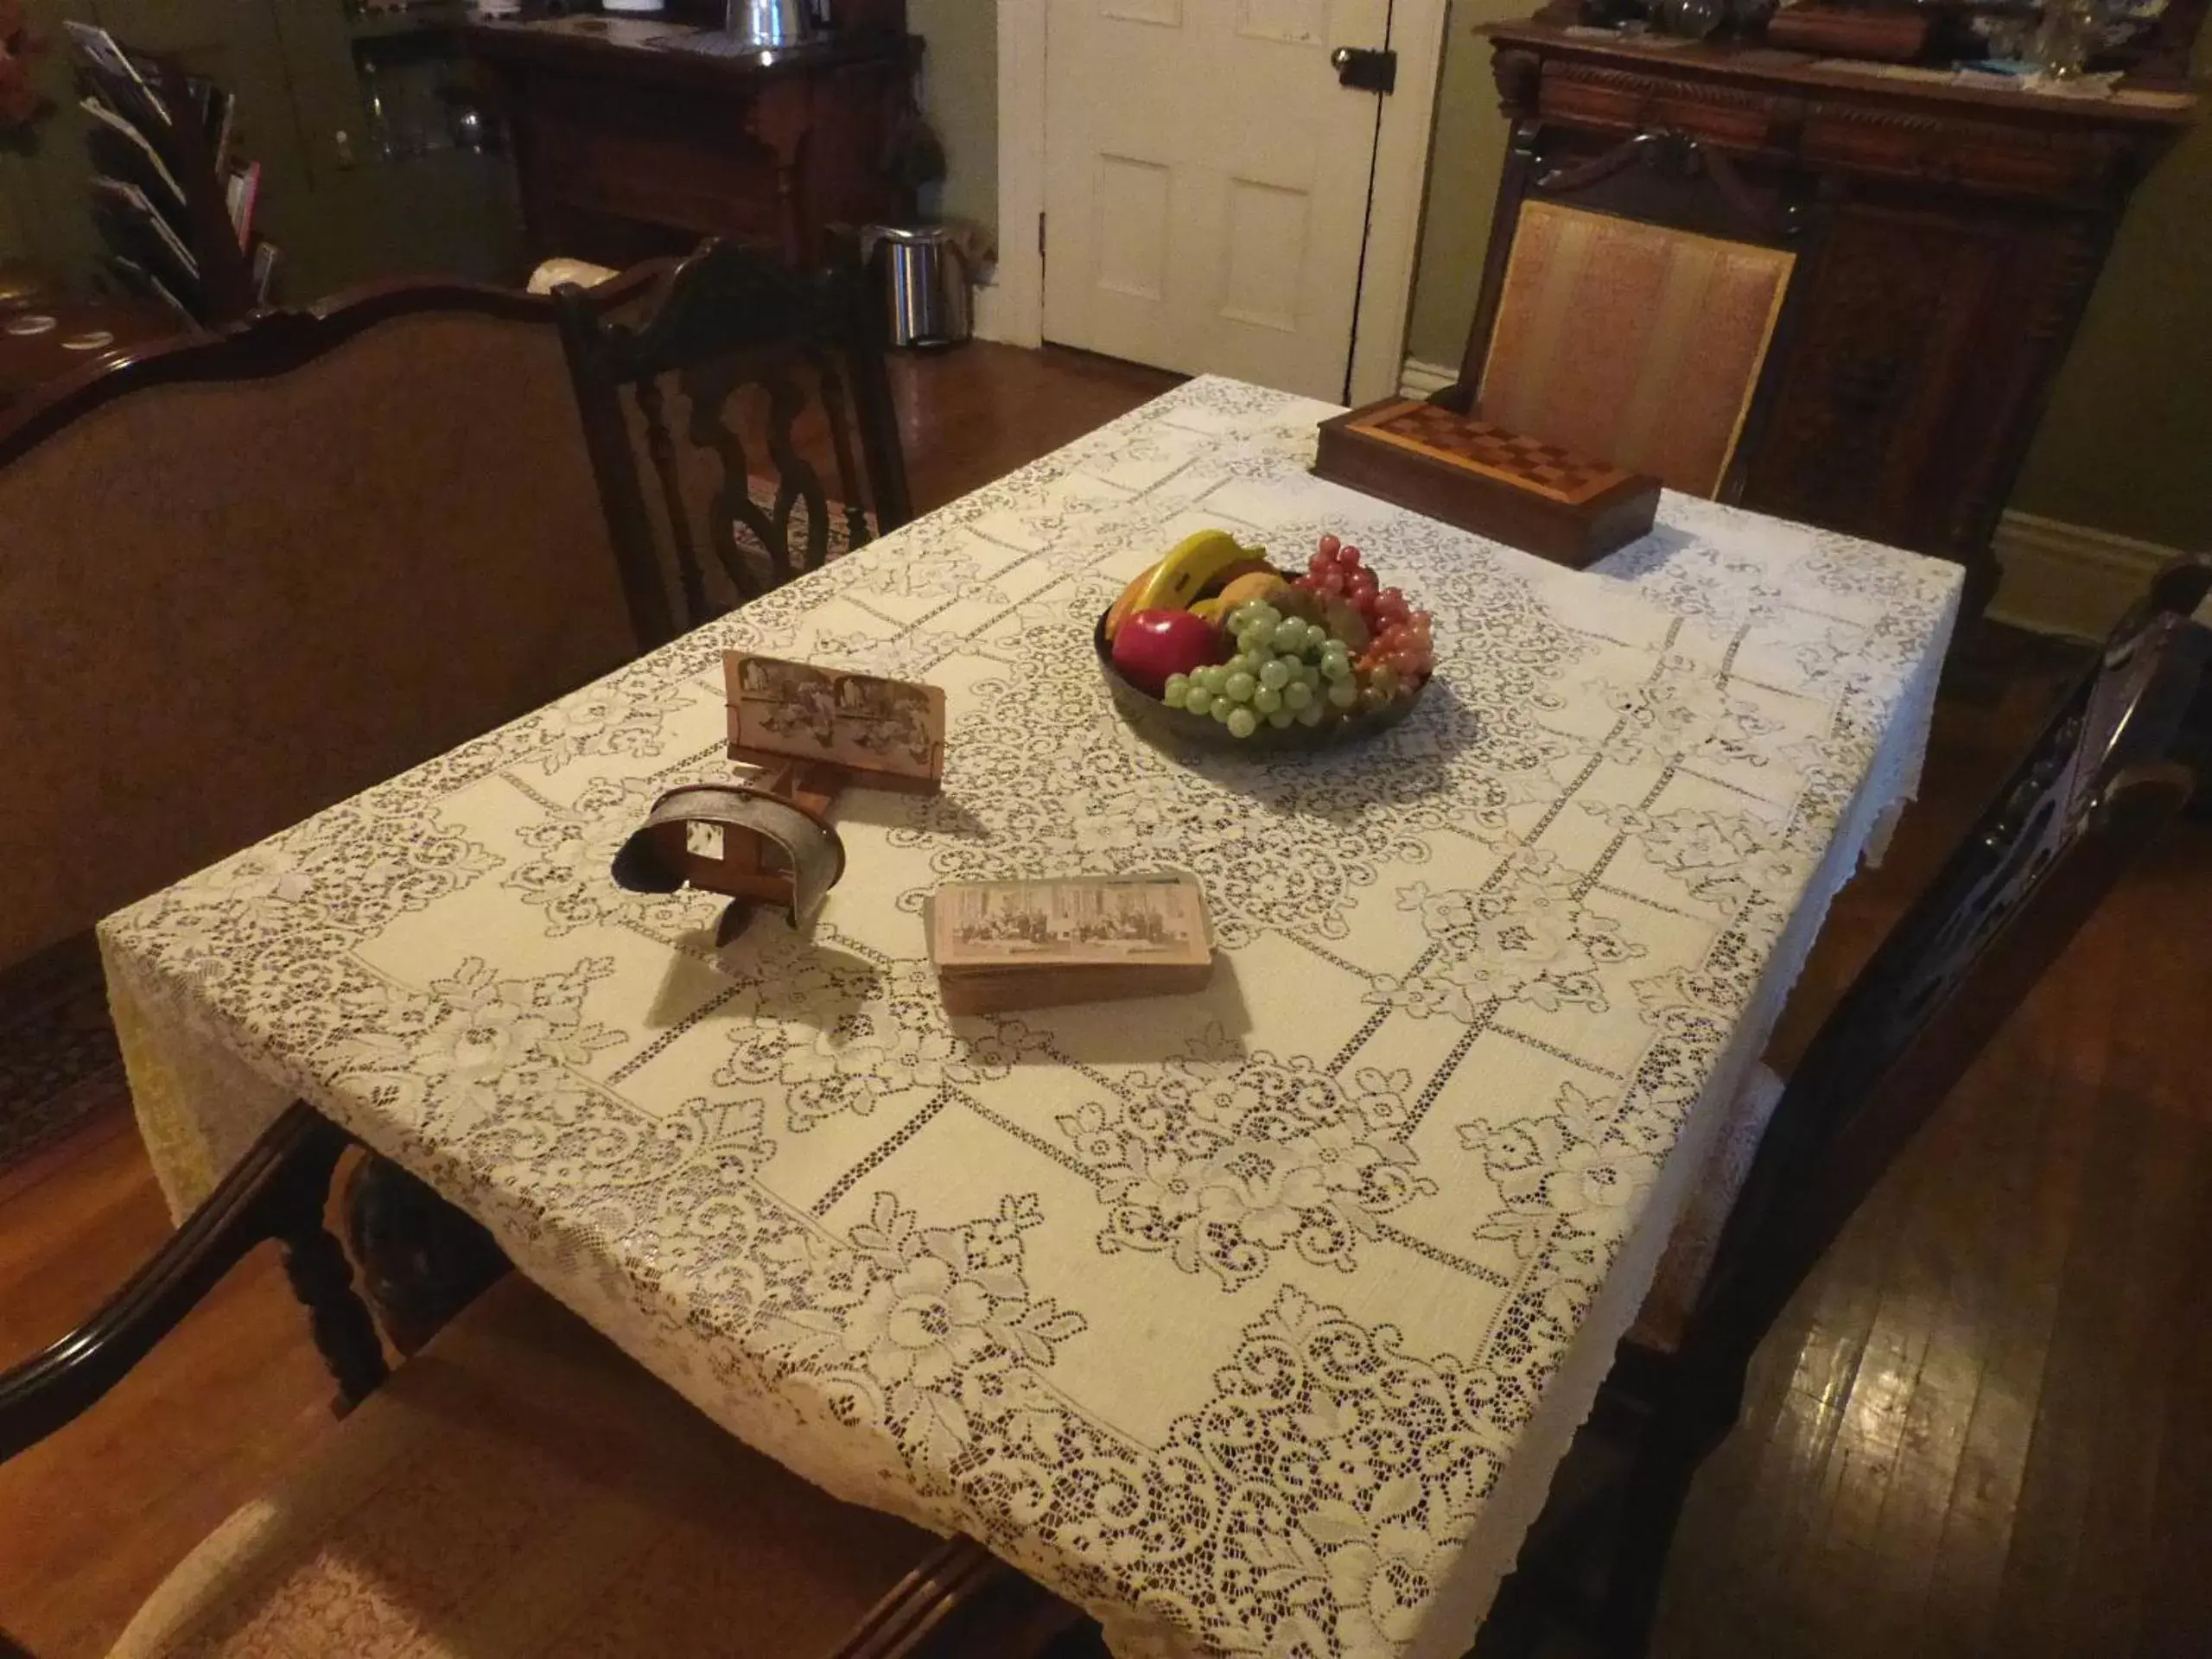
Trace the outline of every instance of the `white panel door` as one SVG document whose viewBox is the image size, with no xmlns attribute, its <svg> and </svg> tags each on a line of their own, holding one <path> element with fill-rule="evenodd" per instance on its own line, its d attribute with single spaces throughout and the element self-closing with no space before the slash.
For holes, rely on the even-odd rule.
<svg viewBox="0 0 2212 1659">
<path fill-rule="evenodd" d="M 1343 397 L 1350 359 L 1380 97 L 1341 87 L 1329 58 L 1338 46 L 1378 48 L 1385 44 L 1390 0 L 1051 0 L 1046 47 L 1045 338 L 1185 372 L 1214 372 L 1331 400 Z"/>
</svg>

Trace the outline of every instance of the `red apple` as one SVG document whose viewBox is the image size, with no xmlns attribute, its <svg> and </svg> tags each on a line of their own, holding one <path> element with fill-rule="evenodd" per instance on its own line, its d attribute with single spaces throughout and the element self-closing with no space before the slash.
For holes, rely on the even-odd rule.
<svg viewBox="0 0 2212 1659">
<path fill-rule="evenodd" d="M 1113 664 L 1126 679 L 1154 697 L 1160 696 L 1169 675 L 1185 673 L 1224 658 L 1224 639 L 1217 630 L 1203 618 L 1187 610 L 1156 608 L 1130 613 L 1116 632 L 1111 649 Z"/>
</svg>

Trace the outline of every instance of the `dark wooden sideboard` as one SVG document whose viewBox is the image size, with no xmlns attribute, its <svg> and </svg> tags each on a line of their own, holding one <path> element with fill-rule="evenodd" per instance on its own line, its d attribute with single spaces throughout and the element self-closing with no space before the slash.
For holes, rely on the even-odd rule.
<svg viewBox="0 0 2212 1659">
<path fill-rule="evenodd" d="M 648 43 L 658 30 L 615 19 L 574 17 L 544 22 L 472 23 L 463 34 L 468 54 L 483 67 L 512 137 L 526 235 L 532 257 L 567 255 L 620 265 L 717 235 L 779 246 L 797 260 L 818 258 L 825 226 L 911 218 L 912 196 L 886 163 L 923 43 L 899 29 L 860 30 L 774 54 L 721 58 L 676 51 Z"/>
<path fill-rule="evenodd" d="M 1983 603 L 1995 582 L 1990 539 L 2132 190 L 2196 112 L 2185 92 L 2148 88 L 2103 101 L 1884 75 L 1757 46 L 1646 43 L 1530 22 L 1490 26 L 1495 79 L 1513 132 L 1478 317 L 1494 305 L 1517 207 L 1546 178 L 1612 153 L 1637 134 L 1681 135 L 1719 155 L 1753 210 L 1803 228 L 1789 313 L 1773 344 L 1738 460 L 1744 505 L 1963 562 L 1970 569 L 1969 604 Z M 1471 338 L 1461 385 L 1477 383 L 1485 341 Z"/>
</svg>

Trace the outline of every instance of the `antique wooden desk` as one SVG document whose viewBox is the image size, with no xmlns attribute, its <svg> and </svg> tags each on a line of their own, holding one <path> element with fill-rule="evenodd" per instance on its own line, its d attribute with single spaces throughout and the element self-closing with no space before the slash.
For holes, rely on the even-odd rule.
<svg viewBox="0 0 2212 1659">
<path fill-rule="evenodd" d="M 1986 598 L 1995 575 L 1989 540 L 2132 190 L 2196 112 L 2185 92 L 2140 89 L 2099 100 L 1909 78 L 1758 46 L 1643 42 L 1532 22 L 1491 26 L 1495 79 L 1514 134 L 1492 230 L 1483 305 L 1460 378 L 1474 383 L 1518 207 L 1546 178 L 1605 156 L 1640 135 L 1680 134 L 1726 157 L 1758 210 L 1802 226 L 1791 311 L 1776 337 L 1743 448 L 1743 505 L 1965 563 L 1971 604 Z"/>
<path fill-rule="evenodd" d="M 911 217 L 911 192 L 893 180 L 885 158 L 922 42 L 896 29 L 859 29 L 769 57 L 711 57 L 656 44 L 688 29 L 593 16 L 545 21 L 472 23 L 463 35 L 469 53 L 485 69 L 512 129 L 527 237 L 533 257 L 569 255 L 619 265 L 658 253 L 683 251 L 705 234 L 774 245 L 799 259 L 817 257 L 824 226 Z"/>
</svg>

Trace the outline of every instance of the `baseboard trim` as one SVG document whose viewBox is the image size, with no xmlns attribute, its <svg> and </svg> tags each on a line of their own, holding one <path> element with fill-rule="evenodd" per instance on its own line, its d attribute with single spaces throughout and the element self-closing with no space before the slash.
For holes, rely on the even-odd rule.
<svg viewBox="0 0 2212 1659">
<path fill-rule="evenodd" d="M 1402 364 L 1399 391 L 1402 397 L 1425 398 L 1457 382 L 1457 369 L 1408 356 Z"/>
<path fill-rule="evenodd" d="M 1036 349 L 1044 343 L 1035 318 L 1026 314 L 1006 284 L 997 280 L 995 269 L 991 281 L 978 283 L 972 290 L 972 332 L 977 339 Z"/>
<path fill-rule="evenodd" d="M 2155 574 L 2180 556 L 2171 547 L 2022 512 L 2004 512 L 1991 543 L 2002 575 L 1987 613 L 1994 620 L 2035 632 L 2094 640 L 2103 637 L 2131 603 L 2140 598 Z"/>
</svg>

